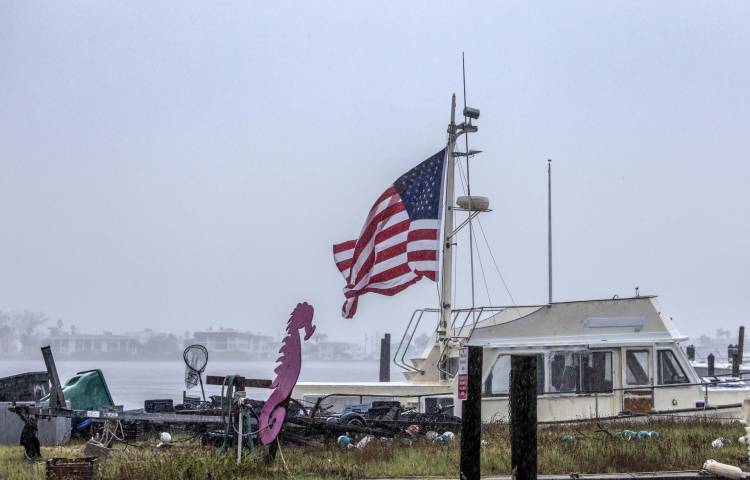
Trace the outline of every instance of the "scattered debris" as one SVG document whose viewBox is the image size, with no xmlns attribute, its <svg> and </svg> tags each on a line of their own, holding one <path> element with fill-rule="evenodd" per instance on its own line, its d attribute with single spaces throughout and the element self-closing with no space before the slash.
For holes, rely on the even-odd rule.
<svg viewBox="0 0 750 480">
<path fill-rule="evenodd" d="M 748 474 L 744 472 L 738 467 L 717 462 L 715 460 L 709 459 L 703 464 L 703 469 L 714 475 L 735 480 L 739 480 L 747 478 Z"/>
<path fill-rule="evenodd" d="M 337 441 L 338 445 L 346 447 L 347 446 L 351 444 L 351 438 L 346 435 L 342 435 L 337 438 Z"/>
<path fill-rule="evenodd" d="M 717 438 L 711 442 L 711 446 L 714 448 L 721 448 L 732 443 L 731 442 L 730 440 L 723 437 L 719 437 Z"/>
<path fill-rule="evenodd" d="M 363 449 L 372 441 L 373 437 L 370 435 L 366 435 L 356 444 L 356 448 L 359 449 Z"/>
</svg>

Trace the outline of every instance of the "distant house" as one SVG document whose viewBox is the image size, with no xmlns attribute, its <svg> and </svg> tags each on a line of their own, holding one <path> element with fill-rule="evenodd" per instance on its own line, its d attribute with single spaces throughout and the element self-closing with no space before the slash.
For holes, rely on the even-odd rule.
<svg viewBox="0 0 750 480">
<path fill-rule="evenodd" d="M 272 349 L 274 348 L 278 349 L 278 345 L 274 343 L 271 337 L 243 332 L 239 332 L 233 329 L 219 329 L 221 330 L 198 331 L 194 332 L 192 342 L 204 345 L 210 353 L 227 353 L 232 352 L 245 354 L 254 358 L 268 358 L 277 352 Z"/>
<path fill-rule="evenodd" d="M 77 334 L 75 335 L 65 333 L 49 336 L 48 341 L 54 353 L 65 354 L 94 353 L 122 353 L 135 354 L 139 351 L 141 344 L 135 337 L 123 335 L 103 334 Z"/>
</svg>

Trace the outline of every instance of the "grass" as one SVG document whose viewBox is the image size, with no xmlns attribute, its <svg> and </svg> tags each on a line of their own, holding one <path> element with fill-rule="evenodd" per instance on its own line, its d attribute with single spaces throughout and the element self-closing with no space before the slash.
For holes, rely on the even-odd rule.
<svg viewBox="0 0 750 480">
<path fill-rule="evenodd" d="M 214 448 L 180 443 L 168 450 L 151 448 L 157 441 L 146 442 L 142 448 L 129 447 L 112 453 L 99 467 L 99 477 L 103 480 L 189 480 L 257 478 L 341 478 L 434 476 L 457 478 L 459 458 L 459 441 L 446 445 L 436 445 L 422 439 L 407 447 L 397 439 L 390 442 L 374 441 L 363 450 L 342 448 L 332 443 L 323 449 L 284 446 L 282 452 L 289 470 L 287 475 L 278 456 L 274 465 L 263 466 L 246 456 L 241 466 L 236 464 L 232 454 L 218 456 Z M 705 460 L 711 458 L 721 462 L 742 466 L 746 466 L 747 448 L 736 441 L 745 431 L 741 424 L 707 420 L 691 419 L 642 422 L 618 422 L 603 425 L 613 436 L 597 431 L 598 427 L 592 424 L 570 425 L 540 428 L 538 436 L 539 448 L 539 473 L 551 474 L 629 472 L 700 469 Z M 482 475 L 510 475 L 510 448 L 507 424 L 491 424 L 484 427 L 483 438 L 490 443 L 482 450 Z M 0 480 L 34 480 L 46 478 L 44 463 L 30 464 L 24 461 L 22 447 L 0 446 Z M 42 449 L 45 458 L 81 456 L 82 444 Z M 617 434 L 625 428 L 633 430 L 654 430 L 660 433 L 659 439 L 625 440 Z M 731 445 L 717 449 L 710 446 L 711 441 L 720 436 L 733 440 Z M 572 441 L 561 441 L 563 434 L 573 434 L 576 438 Z"/>
</svg>

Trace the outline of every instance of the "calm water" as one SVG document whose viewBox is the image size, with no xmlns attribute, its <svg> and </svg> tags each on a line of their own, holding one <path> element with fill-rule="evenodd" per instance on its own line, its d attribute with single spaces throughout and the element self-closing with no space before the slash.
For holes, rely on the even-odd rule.
<svg viewBox="0 0 750 480">
<path fill-rule="evenodd" d="M 173 399 L 176 403 L 181 402 L 184 386 L 184 375 L 185 365 L 181 362 L 144 362 L 102 361 L 98 360 L 93 362 L 79 361 L 56 361 L 59 377 L 63 383 L 77 372 L 97 368 L 102 370 L 115 403 L 129 409 L 142 407 L 145 399 Z M 378 381 L 378 362 L 325 362 L 303 361 L 300 381 Z M 275 363 L 261 361 L 209 362 L 205 375 L 217 375 L 238 374 L 250 378 L 273 379 Z M 10 361 L 0 362 L 0 377 L 33 371 L 46 371 L 42 359 L 38 361 Z M 267 390 L 254 390 L 248 393 L 255 398 L 265 398 Z M 220 394 L 221 387 L 206 386 L 206 394 Z M 200 386 L 190 391 L 190 395 L 200 396 Z M 397 372 L 392 371 L 393 379 L 397 376 Z"/>
</svg>

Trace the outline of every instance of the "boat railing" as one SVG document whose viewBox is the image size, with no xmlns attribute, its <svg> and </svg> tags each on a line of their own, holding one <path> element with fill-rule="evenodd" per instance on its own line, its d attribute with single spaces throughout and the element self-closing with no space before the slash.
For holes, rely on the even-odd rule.
<svg viewBox="0 0 750 480">
<path fill-rule="evenodd" d="M 456 369 L 452 369 L 449 361 L 451 348 L 457 343 L 460 343 L 470 338 L 479 323 L 490 316 L 506 309 L 508 307 L 493 307 L 484 306 L 480 307 L 453 310 L 452 320 L 449 331 L 450 333 L 442 343 L 440 355 L 437 367 L 439 371 L 445 379 L 452 379 L 457 373 Z M 459 326 L 459 319 L 462 319 Z"/>
<path fill-rule="evenodd" d="M 416 309 L 412 314 L 402 336 L 398 346 L 394 354 L 393 361 L 395 365 L 405 370 L 417 373 L 423 373 L 423 370 L 417 368 L 409 363 L 405 358 L 411 346 L 413 339 L 425 313 L 439 313 L 440 309 L 430 308 Z"/>
</svg>

